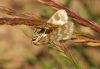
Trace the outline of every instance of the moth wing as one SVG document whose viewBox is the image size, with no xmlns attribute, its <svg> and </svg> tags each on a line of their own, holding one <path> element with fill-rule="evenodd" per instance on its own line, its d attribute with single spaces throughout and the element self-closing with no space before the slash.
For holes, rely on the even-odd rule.
<svg viewBox="0 0 100 69">
<path fill-rule="evenodd" d="M 73 22 L 70 22 L 66 23 L 60 27 L 59 27 L 46 36 L 38 41 L 34 43 L 34 44 L 38 45 L 51 43 L 53 39 L 54 40 L 61 41 L 62 40 L 66 40 L 70 39 L 73 33 L 74 27 L 74 23 Z"/>
<path fill-rule="evenodd" d="M 66 27 L 65 30 L 63 26 L 62 28 L 62 32 L 63 30 L 62 34 L 63 36 L 61 40 L 66 40 L 71 38 L 74 30 L 74 23 L 72 22 L 67 22 L 67 24 L 63 25 Z"/>
<path fill-rule="evenodd" d="M 55 25 L 62 25 L 66 23 L 67 21 L 68 23 L 68 16 L 66 11 L 64 10 L 58 10 L 48 21 L 48 23 L 51 23 Z"/>
</svg>

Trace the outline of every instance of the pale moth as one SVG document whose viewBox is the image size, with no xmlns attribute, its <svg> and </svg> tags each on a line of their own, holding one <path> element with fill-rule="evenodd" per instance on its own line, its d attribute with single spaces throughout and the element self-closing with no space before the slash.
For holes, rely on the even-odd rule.
<svg viewBox="0 0 100 69">
<path fill-rule="evenodd" d="M 41 45 L 45 44 L 52 43 L 52 40 L 61 41 L 65 41 L 71 38 L 72 34 L 73 34 L 74 26 L 73 22 L 69 22 L 68 20 L 68 16 L 65 10 L 58 10 L 48 21 L 48 23 L 51 23 L 55 25 L 57 25 L 61 26 L 51 31 L 51 32 L 47 34 L 46 35 L 44 30 L 44 33 L 43 33 L 37 37 L 35 41 L 32 42 L 36 45 L 40 45 L 43 44 Z"/>
</svg>

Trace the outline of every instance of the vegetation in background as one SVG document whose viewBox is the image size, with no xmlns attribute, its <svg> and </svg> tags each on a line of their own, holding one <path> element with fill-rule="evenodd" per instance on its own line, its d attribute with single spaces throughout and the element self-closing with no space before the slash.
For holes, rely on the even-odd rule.
<svg viewBox="0 0 100 69">
<path fill-rule="evenodd" d="M 48 48 L 49 58 L 48 62 L 43 59 L 43 57 L 39 59 L 32 57 L 34 56 L 26 55 L 22 53 L 23 57 L 32 65 L 36 64 L 34 63 L 42 64 L 40 65 L 44 68 L 42 69 L 54 69 L 52 68 L 59 69 L 64 69 L 68 68 L 68 69 L 72 66 L 73 68 L 79 69 L 83 69 L 79 67 L 81 66 L 80 65 L 77 61 L 72 54 L 73 50 L 72 53 L 66 45 L 56 41 L 53 41 L 53 45 L 50 45 L 56 49 L 62 56 L 66 57 L 64 58 L 57 54 L 59 53 L 54 53 L 57 51 L 53 50 L 51 49 L 53 48 Z M 11 16 L 16 16 L 19 18 L 0 18 L 0 25 L 24 25 L 22 24 L 30 26 L 39 27 L 43 28 L 48 26 L 49 28 L 54 27 L 55 29 L 55 25 L 51 24 L 47 24 L 47 23 L 48 22 L 43 19 L 35 15 L 31 14 L 29 14 L 19 13 L 7 7 L 1 6 L 0 7 L 0 11 L 1 11 Z M 88 6 L 87 6 L 85 1 L 81 1 L 85 8 L 87 13 L 92 17 L 90 18 L 94 21 L 89 21 L 85 19 L 80 16 L 75 12 L 74 11 L 64 7 L 60 5 L 52 0 L 36 0 L 39 2 L 52 8 L 56 10 L 64 9 L 68 14 L 68 15 L 71 19 L 73 21 L 76 23 L 85 27 L 88 27 L 95 31 L 99 36 L 100 33 L 100 27 L 98 23 L 92 22 L 95 21 L 99 21 L 97 20 L 96 19 L 97 16 L 92 12 L 91 11 Z M 95 36 L 90 33 L 86 32 L 85 32 L 78 30 L 75 29 L 74 33 L 71 40 L 75 43 L 83 44 L 85 46 L 100 46 L 100 37 L 98 36 Z M 90 67 L 89 68 L 95 69 L 99 69 L 100 65 L 95 66 L 91 61 L 90 59 L 89 61 L 89 57 L 84 50 L 84 48 L 82 47 L 78 47 L 74 45 L 72 45 L 74 49 L 75 48 L 77 51 L 78 49 L 81 54 L 83 58 L 84 57 L 87 63 Z M 1 67 L 0 65 L 1 69 L 3 69 L 2 64 L 4 64 L 2 59 L 0 59 Z M 71 0 L 69 1 L 68 1 L 66 6 L 69 6 L 72 0 Z M 0 51 L 1 53 L 3 49 L 1 47 Z M 24 68 L 24 63 L 21 68 L 22 69 Z M 68 65 L 69 65 L 69 67 L 65 66 Z M 70 63 L 71 62 L 73 65 L 73 66 Z M 70 62 L 67 61 L 68 59 Z M 51 56 L 53 57 L 52 59 Z M 51 59 L 50 61 L 50 57 Z M 69 63 L 65 63 L 67 62 Z M 85 68 L 84 66 L 83 68 Z M 64 59 L 61 59 L 62 58 Z M 4 61 L 5 63 L 5 60 Z"/>
</svg>

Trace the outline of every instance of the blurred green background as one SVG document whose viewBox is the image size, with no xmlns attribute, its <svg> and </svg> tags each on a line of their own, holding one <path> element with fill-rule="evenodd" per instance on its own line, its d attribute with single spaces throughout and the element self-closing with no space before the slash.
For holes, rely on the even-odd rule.
<svg viewBox="0 0 100 69">
<path fill-rule="evenodd" d="M 53 49 L 51 45 L 43 46 L 37 46 L 33 45 L 31 40 L 33 35 L 32 31 L 30 28 L 30 27 L 23 25 L 12 26 L 8 25 L 3 25 L 1 26 L 0 27 L 0 69 L 74 69 L 74 68 L 73 64 L 62 56 L 54 49 Z M 69 40 L 71 41 L 66 42 L 66 46 L 67 46 L 74 56 L 74 57 L 79 64 L 81 68 L 82 69 L 100 69 L 100 48 L 98 47 L 93 47 L 84 45 L 86 44 L 81 44 L 73 43 L 73 41 Z M 0 6 L 6 6 L 15 10 L 18 12 L 23 13 L 27 13 L 34 14 L 46 20 L 47 20 L 56 12 L 55 10 L 51 8 L 41 4 L 42 3 L 39 3 L 35 0 L 1 0 L 0 2 Z M 67 7 L 76 12 L 82 17 L 88 20 L 94 21 L 98 23 L 100 23 L 100 0 L 52 0 L 60 4 L 65 7 Z M 74 29 L 79 29 L 82 31 L 88 32 L 94 35 L 98 35 L 95 32 L 88 28 L 81 26 L 79 26 L 76 22 L 75 25 L 76 26 L 78 27 Z M 12 17 L 5 14 L 0 12 L 0 17 Z"/>
</svg>

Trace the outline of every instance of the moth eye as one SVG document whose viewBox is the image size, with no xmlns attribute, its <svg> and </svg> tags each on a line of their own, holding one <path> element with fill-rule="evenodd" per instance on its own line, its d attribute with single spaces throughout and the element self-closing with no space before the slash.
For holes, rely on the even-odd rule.
<svg viewBox="0 0 100 69">
<path fill-rule="evenodd" d="M 35 41 L 37 39 L 33 38 L 32 37 L 32 41 Z"/>
</svg>

